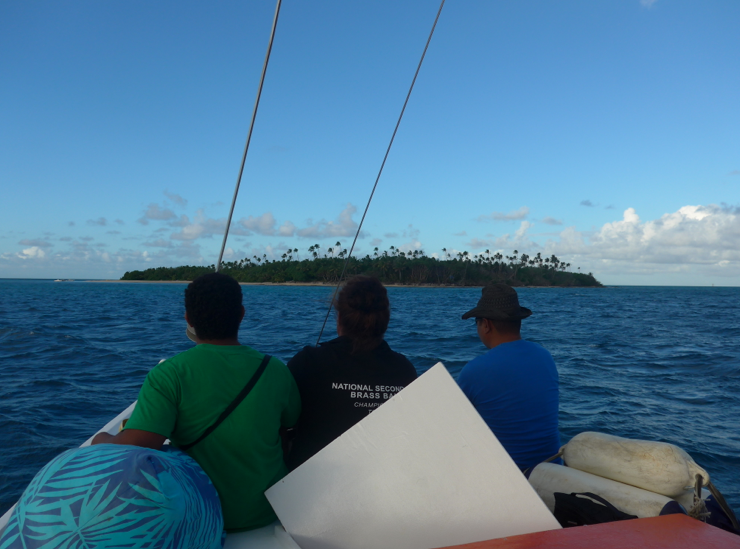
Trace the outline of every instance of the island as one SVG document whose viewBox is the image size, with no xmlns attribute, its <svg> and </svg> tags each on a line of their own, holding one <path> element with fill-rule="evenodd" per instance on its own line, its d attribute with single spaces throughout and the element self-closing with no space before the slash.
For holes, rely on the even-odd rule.
<svg viewBox="0 0 740 549">
<path fill-rule="evenodd" d="M 483 286 L 492 282 L 502 282 L 513 286 L 562 287 L 602 287 L 591 273 L 581 273 L 578 267 L 575 272 L 570 270 L 571 265 L 558 259 L 555 255 L 546 257 L 521 254 L 516 250 L 509 256 L 488 251 L 472 255 L 466 251 L 453 253 L 443 247 L 441 257 L 427 256 L 423 250 L 404 252 L 393 246 L 382 252 L 376 247 L 371 255 L 359 258 L 351 257 L 347 261 L 348 251 L 338 242 L 336 246 L 322 250 L 318 244 L 309 247 L 303 258 L 297 249 L 288 249 L 278 260 L 269 260 L 266 255 L 222 263 L 220 271 L 244 283 L 305 284 L 335 284 L 340 280 L 358 274 L 377 276 L 386 285 L 431 286 Z M 215 270 L 215 265 L 203 266 L 160 267 L 126 272 L 121 281 L 190 281 L 201 275 Z"/>
</svg>

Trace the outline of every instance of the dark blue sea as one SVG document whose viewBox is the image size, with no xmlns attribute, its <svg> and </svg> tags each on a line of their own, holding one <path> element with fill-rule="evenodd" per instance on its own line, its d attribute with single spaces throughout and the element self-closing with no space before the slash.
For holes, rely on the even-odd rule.
<svg viewBox="0 0 740 549">
<path fill-rule="evenodd" d="M 626 437 L 671 442 L 683 448 L 710 474 L 737 514 L 740 510 L 740 288 L 642 287 L 610 287 L 598 289 L 519 289 L 521 303 L 535 312 L 523 325 L 523 336 L 549 348 L 558 365 L 561 383 L 560 423 L 563 442 L 587 429 Z M 146 374 L 156 363 L 193 345 L 185 336 L 183 284 L 161 284 L 0 280 L 0 515 L 13 504 L 36 472 L 57 453 L 80 444 L 134 400 Z M 442 360 L 454 377 L 468 360 L 486 351 L 476 336 L 473 320 L 462 321 L 459 316 L 476 303 L 481 290 L 473 288 L 389 288 L 393 314 L 386 338 L 392 348 L 405 354 L 421 373 Z M 246 313 L 239 340 L 287 361 L 304 346 L 315 344 L 333 289 L 322 287 L 244 286 Z M 334 337 L 332 318 L 323 339 Z"/>
</svg>

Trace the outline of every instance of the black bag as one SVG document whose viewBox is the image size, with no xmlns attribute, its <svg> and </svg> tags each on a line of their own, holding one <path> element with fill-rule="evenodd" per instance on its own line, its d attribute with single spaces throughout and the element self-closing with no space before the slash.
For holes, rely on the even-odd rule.
<svg viewBox="0 0 740 549">
<path fill-rule="evenodd" d="M 569 494 L 554 492 L 555 501 L 554 516 L 563 527 L 589 525 L 637 518 L 637 515 L 630 515 L 619 510 L 606 500 L 590 492 Z"/>
</svg>

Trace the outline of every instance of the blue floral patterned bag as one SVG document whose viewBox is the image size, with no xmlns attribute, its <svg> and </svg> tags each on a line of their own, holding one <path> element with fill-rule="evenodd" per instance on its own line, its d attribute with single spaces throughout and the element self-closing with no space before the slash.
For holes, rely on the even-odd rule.
<svg viewBox="0 0 740 549">
<path fill-rule="evenodd" d="M 160 451 L 131 446 L 102 444 L 68 451 L 56 457 L 37 474 L 21 497 L 0 540 L 0 549 L 124 549 L 220 549 L 225 539 L 222 511 L 217 493 L 209 478 L 195 461 L 180 450 L 166 446 Z"/>
</svg>

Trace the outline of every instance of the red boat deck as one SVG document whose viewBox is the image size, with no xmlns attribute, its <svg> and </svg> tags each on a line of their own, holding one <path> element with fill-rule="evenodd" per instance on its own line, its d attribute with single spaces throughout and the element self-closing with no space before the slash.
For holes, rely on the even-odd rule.
<svg viewBox="0 0 740 549">
<path fill-rule="evenodd" d="M 639 548 L 662 549 L 740 549 L 740 537 L 683 515 L 669 515 L 658 517 L 624 521 L 541 532 L 456 546 L 453 549 L 524 549 L 537 548 L 570 549 L 586 548 L 593 549 L 628 549 Z"/>
</svg>

